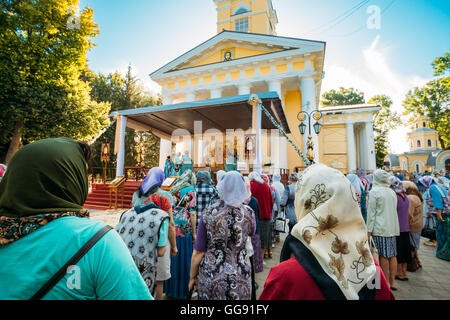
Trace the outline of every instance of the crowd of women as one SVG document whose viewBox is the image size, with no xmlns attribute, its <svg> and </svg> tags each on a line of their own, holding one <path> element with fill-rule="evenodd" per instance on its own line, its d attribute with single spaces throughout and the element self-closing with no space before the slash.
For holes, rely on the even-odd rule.
<svg viewBox="0 0 450 320">
<path fill-rule="evenodd" d="M 339 171 L 320 164 L 313 165 L 299 173 L 290 173 L 287 186 L 282 185 L 279 173 L 271 177 L 254 172 L 245 177 L 236 171 L 217 171 L 215 184 L 209 171 L 194 172 L 187 167 L 169 190 L 163 190 L 162 185 L 166 177 L 165 172 L 157 167 L 151 169 L 133 196 L 132 208 L 123 213 L 112 232 L 103 223 L 90 220 L 88 211 L 82 208 L 88 193 L 87 167 L 91 154 L 90 146 L 65 138 L 42 140 L 25 146 L 13 157 L 0 184 L 0 264 L 7 273 L 0 276 L 0 299 L 162 299 L 163 295 L 175 299 L 189 299 L 195 291 L 199 300 L 256 300 L 255 274 L 263 271 L 265 260 L 274 258 L 271 247 L 282 239 L 275 226 L 277 219 L 288 222 L 279 264 L 271 269 L 259 299 L 394 299 L 395 279 L 407 281 L 407 265 L 414 256 L 417 260 L 422 226 L 422 200 L 429 204 L 427 215 L 434 217 L 436 225 L 437 256 L 448 260 L 448 190 L 432 177 L 422 177 L 419 182 L 427 191 L 431 200 L 426 202 L 415 184 L 403 182 L 381 169 L 368 176 L 362 169 L 358 174 L 345 176 Z M 76 256 L 74 273 L 58 271 Z"/>
</svg>

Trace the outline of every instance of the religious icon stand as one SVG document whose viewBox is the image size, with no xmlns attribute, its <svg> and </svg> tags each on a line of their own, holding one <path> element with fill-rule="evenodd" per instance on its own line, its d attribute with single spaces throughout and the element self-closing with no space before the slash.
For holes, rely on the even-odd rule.
<svg viewBox="0 0 450 320">
<path fill-rule="evenodd" d="M 104 177 L 104 181 L 102 182 L 106 183 L 106 168 L 110 158 L 110 142 L 106 141 L 107 142 L 102 142 L 101 147 L 101 162 L 104 164 L 103 169 Z"/>
</svg>

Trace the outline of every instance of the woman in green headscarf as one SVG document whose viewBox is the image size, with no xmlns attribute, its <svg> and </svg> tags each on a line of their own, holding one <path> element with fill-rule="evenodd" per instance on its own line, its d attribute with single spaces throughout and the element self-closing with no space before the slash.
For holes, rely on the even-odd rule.
<svg viewBox="0 0 450 320">
<path fill-rule="evenodd" d="M 5 271 L 0 276 L 0 299 L 29 299 L 94 235 L 106 225 L 102 223 L 89 220 L 89 212 L 82 207 L 88 195 L 87 160 L 90 156 L 90 148 L 85 144 L 66 138 L 55 138 L 42 140 L 25 146 L 15 154 L 9 163 L 7 173 L 0 183 L 0 264 Z M 116 232 L 107 232 L 72 269 L 72 274 L 67 275 L 52 288 L 43 298 L 63 300 L 68 299 L 152 299 L 143 280 L 122 240 Z"/>
</svg>

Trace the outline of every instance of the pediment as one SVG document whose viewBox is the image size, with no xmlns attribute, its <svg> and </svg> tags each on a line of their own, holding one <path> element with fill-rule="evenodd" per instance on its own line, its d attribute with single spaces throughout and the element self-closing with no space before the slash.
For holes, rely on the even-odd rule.
<svg viewBox="0 0 450 320">
<path fill-rule="evenodd" d="M 320 52 L 324 55 L 325 46 L 325 42 L 291 38 L 260 34 L 245 33 L 229 31 L 224 31 L 182 55 L 167 64 L 154 72 L 150 75 L 152 79 L 162 78 L 169 75 L 174 72 L 189 69 L 206 67 L 210 65 L 222 64 L 226 64 L 230 66 L 240 62 L 244 63 L 250 59 L 258 59 L 266 57 L 269 59 L 278 55 L 291 53 L 294 54 Z M 231 53 L 231 60 L 224 60 L 227 52 Z"/>
</svg>

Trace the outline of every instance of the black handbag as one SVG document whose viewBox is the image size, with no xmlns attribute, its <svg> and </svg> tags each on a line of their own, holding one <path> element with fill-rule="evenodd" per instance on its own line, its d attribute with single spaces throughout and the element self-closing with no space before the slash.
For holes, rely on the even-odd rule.
<svg viewBox="0 0 450 320">
<path fill-rule="evenodd" d="M 433 217 L 427 217 L 426 223 L 422 230 L 421 235 L 422 237 L 427 238 L 431 240 L 435 240 L 436 238 L 436 225 L 434 220 Z M 432 221 L 432 223 L 429 222 Z"/>
</svg>

